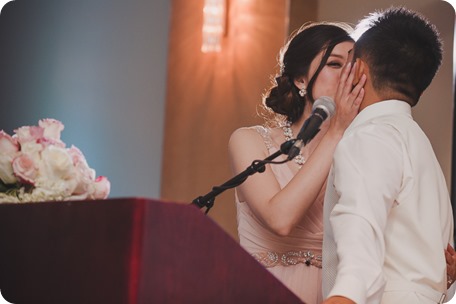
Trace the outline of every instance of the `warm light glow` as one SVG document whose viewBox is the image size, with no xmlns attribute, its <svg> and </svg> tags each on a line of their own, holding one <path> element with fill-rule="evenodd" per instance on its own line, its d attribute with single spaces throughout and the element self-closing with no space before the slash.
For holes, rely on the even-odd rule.
<svg viewBox="0 0 456 304">
<path fill-rule="evenodd" d="M 203 10 L 204 18 L 202 32 L 202 46 L 201 50 L 205 53 L 210 52 L 221 52 L 221 43 L 223 35 L 224 35 L 226 18 L 226 0 L 205 0 L 205 4 Z"/>
</svg>

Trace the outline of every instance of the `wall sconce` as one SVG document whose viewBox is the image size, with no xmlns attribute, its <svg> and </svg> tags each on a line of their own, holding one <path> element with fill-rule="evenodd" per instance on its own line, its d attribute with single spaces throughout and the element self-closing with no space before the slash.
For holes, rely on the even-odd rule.
<svg viewBox="0 0 456 304">
<path fill-rule="evenodd" d="M 222 39 L 225 33 L 227 11 L 227 7 L 226 2 L 229 0 L 205 0 L 203 11 L 204 19 L 203 18 L 202 39 L 202 45 L 201 50 L 203 53 L 216 52 L 220 52 Z"/>
</svg>

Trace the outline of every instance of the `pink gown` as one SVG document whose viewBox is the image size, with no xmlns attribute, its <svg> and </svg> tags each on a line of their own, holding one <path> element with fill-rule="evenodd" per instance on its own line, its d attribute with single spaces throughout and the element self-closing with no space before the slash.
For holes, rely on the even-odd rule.
<svg viewBox="0 0 456 304">
<path fill-rule="evenodd" d="M 285 237 L 278 236 L 262 224 L 251 211 L 247 203 L 240 201 L 236 195 L 238 230 L 240 245 L 253 256 L 286 286 L 307 304 L 318 304 L 322 302 L 321 281 L 321 256 L 323 233 L 323 207 L 324 191 L 321 191 L 315 203 L 311 206 L 306 214 L 289 236 Z M 278 182 L 282 188 L 291 180 L 294 174 L 287 164 L 283 164 L 270 166 Z M 270 129 L 255 125 L 254 129 L 261 134 L 270 154 L 278 151 L 280 144 L 273 142 L 270 135 Z"/>
</svg>

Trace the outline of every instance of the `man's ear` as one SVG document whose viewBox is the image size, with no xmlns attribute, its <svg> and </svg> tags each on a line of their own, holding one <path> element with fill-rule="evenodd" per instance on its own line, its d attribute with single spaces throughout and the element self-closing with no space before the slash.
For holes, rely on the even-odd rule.
<svg viewBox="0 0 456 304">
<path fill-rule="evenodd" d="M 368 68 L 366 64 L 362 59 L 358 58 L 356 60 L 355 73 L 353 82 L 353 86 L 355 86 L 360 80 L 362 75 L 365 74 L 367 75 Z"/>
</svg>

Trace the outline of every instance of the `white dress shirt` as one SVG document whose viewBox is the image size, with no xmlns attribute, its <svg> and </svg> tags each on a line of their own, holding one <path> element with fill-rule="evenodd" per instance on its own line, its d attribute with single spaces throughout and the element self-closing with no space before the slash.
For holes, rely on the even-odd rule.
<svg viewBox="0 0 456 304">
<path fill-rule="evenodd" d="M 323 262 L 323 294 L 325 298 L 334 295 L 344 296 L 358 303 L 438 303 L 439 298 L 446 292 L 446 265 L 444 251 L 448 243 L 453 244 L 453 219 L 451 205 L 445 179 L 428 138 L 412 118 L 410 105 L 400 100 L 387 100 L 370 105 L 361 111 L 346 131 L 335 151 L 333 165 L 330 172 L 325 196 Z"/>
</svg>

